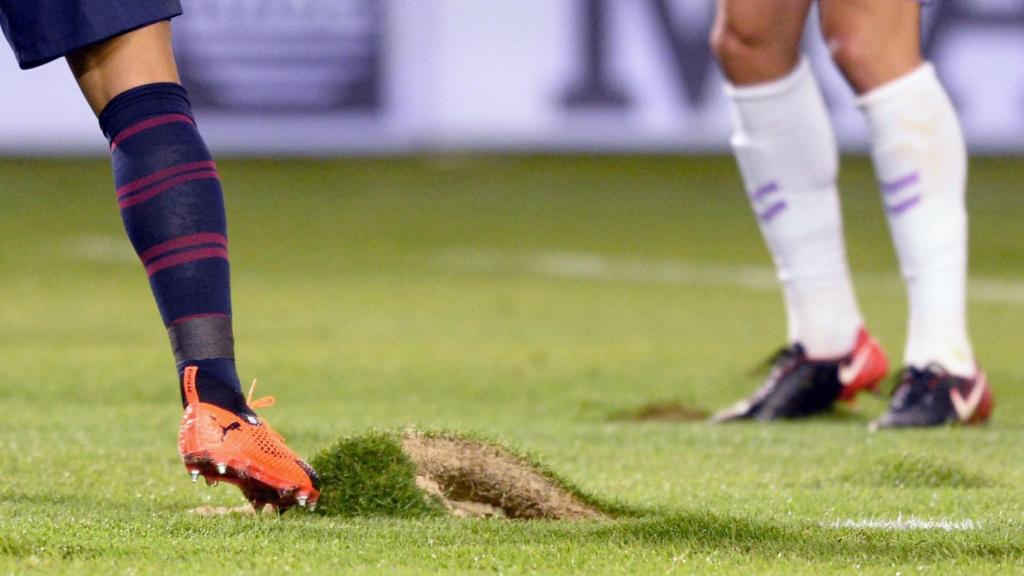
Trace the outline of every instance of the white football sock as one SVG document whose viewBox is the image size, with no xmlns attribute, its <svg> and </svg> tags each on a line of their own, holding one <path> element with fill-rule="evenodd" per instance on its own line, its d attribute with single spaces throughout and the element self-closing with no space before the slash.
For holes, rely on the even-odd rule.
<svg viewBox="0 0 1024 576">
<path fill-rule="evenodd" d="M 972 376 L 976 369 L 966 326 L 967 222 L 965 199 L 967 169 L 967 152 L 955 109 L 930 64 L 924 64 L 916 70 L 861 97 L 857 103 L 866 115 L 872 138 L 872 154 L 893 238 L 908 292 L 910 312 L 905 364 L 919 368 L 935 361 L 955 375 Z"/>
<path fill-rule="evenodd" d="M 795 70 L 783 78 L 769 83 L 743 87 L 727 86 L 726 92 L 730 99 L 734 125 L 732 144 L 748 194 L 764 238 L 773 256 L 784 291 L 790 342 L 801 342 L 810 356 L 820 358 L 837 357 L 851 352 L 863 322 L 852 287 L 846 257 L 836 179 L 838 168 L 838 152 L 827 109 L 808 62 L 804 59 Z"/>
</svg>

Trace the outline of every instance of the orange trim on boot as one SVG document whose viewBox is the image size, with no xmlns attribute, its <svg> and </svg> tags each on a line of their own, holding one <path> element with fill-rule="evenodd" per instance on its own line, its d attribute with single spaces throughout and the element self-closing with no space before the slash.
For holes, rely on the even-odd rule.
<svg viewBox="0 0 1024 576">
<path fill-rule="evenodd" d="M 194 366 L 187 366 L 184 371 L 182 384 L 185 394 L 186 400 L 188 405 L 195 405 L 199 403 L 198 393 L 196 387 L 196 377 L 198 372 L 198 368 Z"/>
</svg>

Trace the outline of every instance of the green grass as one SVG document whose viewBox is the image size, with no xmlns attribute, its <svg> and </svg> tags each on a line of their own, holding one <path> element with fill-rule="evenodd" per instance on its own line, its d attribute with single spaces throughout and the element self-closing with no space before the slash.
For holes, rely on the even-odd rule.
<svg viewBox="0 0 1024 576">
<path fill-rule="evenodd" d="M 140 267 L 123 239 L 107 167 L 102 161 L 0 161 L 0 570 L 0 574 L 69 573 L 617 573 L 1006 573 L 1024 570 L 1024 365 L 1021 361 L 1024 303 L 1011 297 L 971 300 L 971 325 L 977 351 L 997 391 L 997 411 L 989 427 L 868 434 L 865 424 L 885 407 L 882 399 L 865 399 L 856 411 L 800 423 L 711 427 L 699 422 L 637 422 L 615 418 L 652 402 L 675 402 L 704 411 L 721 407 L 752 389 L 749 369 L 783 341 L 783 316 L 778 291 L 762 287 L 768 260 L 729 159 L 561 158 L 221 162 L 230 210 L 238 352 L 243 378 L 260 377 L 260 393 L 277 395 L 278 405 L 264 413 L 300 453 L 309 455 L 347 435 L 411 425 L 477 433 L 524 450 L 584 492 L 642 513 L 602 522 L 562 523 L 288 514 L 281 518 L 197 517 L 188 513 L 193 506 L 242 504 L 234 488 L 193 486 L 175 453 L 178 399 L 170 353 Z M 849 160 L 842 177 L 849 249 L 864 312 L 876 336 L 898 359 L 905 331 L 905 302 L 871 170 L 864 160 Z M 972 173 L 972 271 L 976 279 L 1019 295 L 1024 274 L 1023 160 L 977 160 Z M 975 523 L 966 531 L 832 528 L 845 520 L 895 520 L 900 517 Z M 737 283 L 746 266 L 755 266 L 753 284 Z"/>
<path fill-rule="evenodd" d="M 383 516 L 395 518 L 417 518 L 445 515 L 440 502 L 431 501 L 415 482 L 416 466 L 402 450 L 400 434 L 372 430 L 372 432 L 344 438 L 317 453 L 310 462 L 318 472 L 322 494 L 319 503 L 320 514 L 332 516 Z"/>
</svg>

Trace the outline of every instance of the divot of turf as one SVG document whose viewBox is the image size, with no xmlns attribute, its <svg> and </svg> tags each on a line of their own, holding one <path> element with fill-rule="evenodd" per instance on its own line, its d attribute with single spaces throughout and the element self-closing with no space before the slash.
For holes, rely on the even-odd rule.
<svg viewBox="0 0 1024 576">
<path fill-rule="evenodd" d="M 648 404 L 632 410 L 615 412 L 609 416 L 609 420 L 616 421 L 644 422 L 649 421 L 679 422 L 704 421 L 710 416 L 709 412 L 700 408 L 673 401 L 668 401 Z"/>
<path fill-rule="evenodd" d="M 861 485 L 870 485 L 897 488 L 983 488 L 993 485 L 993 481 L 984 475 L 968 470 L 965 466 L 935 458 L 928 458 L 913 453 L 880 458 L 871 465 L 844 474 L 842 480 Z"/>
<path fill-rule="evenodd" d="M 311 462 L 320 477 L 321 494 L 317 510 L 323 514 L 341 516 L 384 516 L 406 518 L 444 515 L 445 508 L 416 485 L 416 466 L 403 451 L 398 433 L 372 432 L 363 435 L 344 438 L 316 454 Z"/>
<path fill-rule="evenodd" d="M 508 449 L 495 444 L 451 434 L 408 431 L 402 433 L 378 432 L 344 439 L 317 454 L 312 463 L 321 475 L 321 494 L 319 510 L 328 515 L 413 517 L 441 515 L 482 518 L 573 520 L 599 519 L 609 516 L 606 512 L 547 471 Z"/>
</svg>

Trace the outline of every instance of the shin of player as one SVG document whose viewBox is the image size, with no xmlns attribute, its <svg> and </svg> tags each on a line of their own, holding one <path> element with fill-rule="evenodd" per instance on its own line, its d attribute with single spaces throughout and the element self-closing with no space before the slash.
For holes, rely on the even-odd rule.
<svg viewBox="0 0 1024 576">
<path fill-rule="evenodd" d="M 285 446 L 282 439 L 257 417 L 241 390 L 235 365 L 227 234 L 224 201 L 218 170 L 201 136 L 185 89 L 179 84 L 171 46 L 170 23 L 159 22 L 70 54 L 68 60 L 88 101 L 99 114 L 100 125 L 110 144 L 118 200 L 124 225 L 149 278 L 150 285 L 168 333 L 179 371 L 185 414 L 179 436 L 179 451 L 194 479 L 202 473 L 210 482 L 224 481 L 237 484 L 258 509 L 268 502 L 279 508 L 317 503 L 316 473 Z"/>
<path fill-rule="evenodd" d="M 767 419 L 808 415 L 828 408 L 836 398 L 850 398 L 858 389 L 876 386 L 888 367 L 880 348 L 864 331 L 847 270 L 836 184 L 837 153 L 827 111 L 808 65 L 799 57 L 799 45 L 811 2 L 807 0 L 780 0 L 762 3 L 720 0 L 713 43 L 727 77 L 735 127 L 733 145 L 750 200 L 783 282 L 791 346 L 780 355 L 772 374 L 757 395 L 720 415 L 723 420 L 750 417 Z M 920 7 L 914 0 L 819 0 L 822 27 L 837 64 L 858 93 L 872 129 L 873 152 L 900 261 L 908 283 L 911 313 L 904 380 L 882 425 L 902 426 L 939 424 L 949 420 L 974 421 L 985 418 L 992 402 L 983 378 L 976 374 L 965 328 L 966 218 L 963 201 L 967 157 L 953 110 L 933 71 L 920 57 Z M 932 404 L 921 391 L 926 387 L 940 389 L 940 409 L 892 421 L 891 413 Z"/>
<path fill-rule="evenodd" d="M 201 474 L 213 483 L 222 480 L 238 485 L 258 507 L 267 502 L 283 510 L 293 505 L 315 504 L 319 496 L 315 472 L 285 446 L 283 439 L 251 411 L 262 402 L 248 402 L 242 394 L 234 361 L 226 220 L 218 169 L 202 139 L 185 89 L 179 84 L 172 48 L 170 19 L 182 13 L 178 0 L 127 2 L 108 0 L 40 0 L 33 2 L 0 2 L 0 24 L 22 68 L 32 68 L 65 56 L 109 143 L 118 201 L 127 233 L 143 264 L 175 354 L 185 412 L 179 436 L 179 451 L 194 480 Z"/>
<path fill-rule="evenodd" d="M 977 368 L 967 330 L 966 293 L 968 228 L 965 201 L 967 177 L 967 151 L 955 109 L 932 65 L 922 60 L 920 36 L 921 7 L 918 2 L 908 0 L 884 3 L 874 0 L 822 0 L 822 28 L 835 61 L 859 97 L 858 102 L 870 129 L 872 155 L 882 199 L 908 293 L 909 317 L 902 378 L 888 412 L 874 425 L 893 427 L 941 424 L 950 421 L 973 423 L 985 421 L 992 410 L 992 397 L 984 374 Z"/>
<path fill-rule="evenodd" d="M 876 342 L 867 334 L 854 293 L 846 258 L 839 197 L 836 182 L 839 161 L 837 145 L 825 103 L 808 61 L 800 56 L 799 47 L 810 6 L 810 0 L 786 0 L 759 3 L 721 0 L 712 43 L 728 81 L 726 88 L 734 123 L 732 144 L 753 212 L 776 265 L 786 304 L 789 345 L 776 357 L 775 368 L 757 394 L 716 415 L 718 421 L 751 418 L 767 420 L 806 416 L 828 409 L 837 399 L 852 399 L 860 390 L 876 388 L 887 369 L 887 360 Z"/>
</svg>

